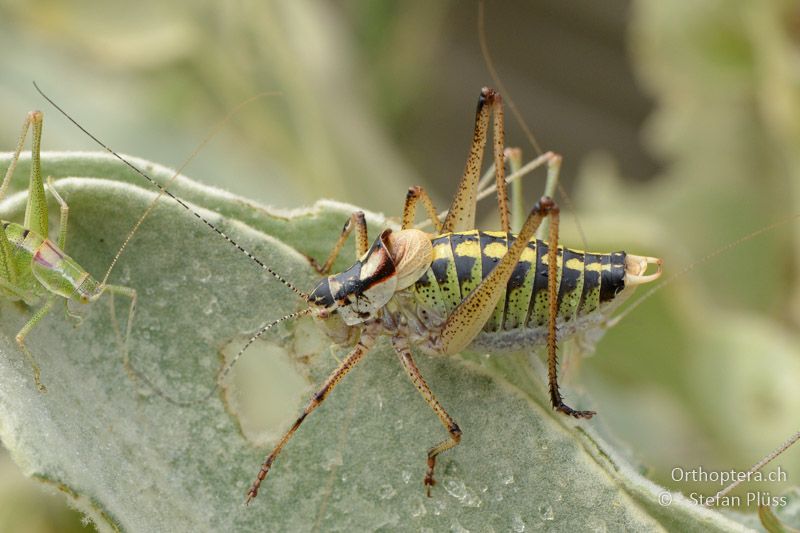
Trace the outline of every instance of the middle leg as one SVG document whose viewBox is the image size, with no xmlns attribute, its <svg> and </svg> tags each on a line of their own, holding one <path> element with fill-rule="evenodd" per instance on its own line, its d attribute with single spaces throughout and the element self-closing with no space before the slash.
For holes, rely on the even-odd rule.
<svg viewBox="0 0 800 533">
<path fill-rule="evenodd" d="M 51 311 L 55 303 L 56 295 L 50 295 L 45 303 L 22 328 L 17 334 L 15 339 L 18 345 L 31 365 L 33 370 L 35 383 L 40 392 L 46 392 L 47 390 L 40 378 L 41 371 L 39 366 L 32 354 L 27 347 L 25 343 L 25 338 L 35 326 L 39 322 Z"/>
<path fill-rule="evenodd" d="M 430 487 L 436 484 L 434 477 L 434 472 L 437 456 L 441 453 L 450 449 L 459 444 L 462 432 L 453 419 L 441 405 L 425 381 L 414 361 L 406 337 L 392 337 L 392 344 L 409 377 L 425 400 L 438 417 L 449 434 L 448 438 L 430 448 L 427 455 L 427 470 L 424 480 L 427 496 L 431 496 Z"/>
<path fill-rule="evenodd" d="M 404 207 L 401 229 L 409 229 L 414 227 L 414 221 L 416 214 L 416 206 L 419 201 L 422 201 L 431 222 L 433 224 L 437 234 L 442 232 L 442 224 L 432 201 L 430 197 L 422 187 L 418 186 L 412 186 L 408 190 Z"/>
<path fill-rule="evenodd" d="M 53 181 L 52 177 L 48 177 L 47 182 L 47 187 L 51 194 L 59 205 L 60 210 L 59 229 L 57 242 L 58 246 L 62 251 L 66 251 L 66 243 L 68 223 L 69 211 L 68 205 L 58 192 Z M 70 319 L 75 320 L 77 326 L 82 322 L 82 316 L 72 312 L 69 307 L 69 300 L 64 298 L 64 307 L 66 316 Z"/>
<path fill-rule="evenodd" d="M 161 393 L 141 372 L 134 368 L 130 360 L 129 341 L 138 299 L 137 293 L 134 288 L 117 285 L 104 285 L 103 292 L 109 293 L 109 308 L 110 316 L 113 327 L 123 358 L 123 366 L 132 380 L 142 379 L 148 387 L 154 390 L 161 396 L 170 400 L 166 395 Z M 127 297 L 130 301 L 124 337 L 120 331 L 118 319 L 116 315 L 115 295 L 121 295 Z"/>
</svg>

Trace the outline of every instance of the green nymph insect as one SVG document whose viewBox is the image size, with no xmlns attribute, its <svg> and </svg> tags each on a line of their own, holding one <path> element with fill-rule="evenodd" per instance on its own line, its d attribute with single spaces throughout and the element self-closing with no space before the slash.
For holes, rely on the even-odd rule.
<svg viewBox="0 0 800 533">
<path fill-rule="evenodd" d="M 60 217 L 57 244 L 48 239 L 48 206 L 41 171 L 40 151 L 43 121 L 43 114 L 39 111 L 32 111 L 26 116 L 16 149 L 0 186 L 0 201 L 4 198 L 29 131 L 32 126 L 31 167 L 27 200 L 23 224 L 0 220 L 0 295 L 7 300 L 18 301 L 30 306 L 41 305 L 16 335 L 16 342 L 32 368 L 35 384 L 43 393 L 47 390 L 41 379 L 41 372 L 34 356 L 25 343 L 26 337 L 34 328 L 54 307 L 59 298 L 64 298 L 66 316 L 80 320 L 78 316 L 71 312 L 68 305 L 69 300 L 83 303 L 93 302 L 106 292 L 123 295 L 130 299 L 125 342 L 129 334 L 136 305 L 136 291 L 128 287 L 106 284 L 110 269 L 101 282 L 97 280 L 65 253 L 69 207 L 57 191 L 52 180 L 48 179 L 47 188 L 60 206 Z"/>
<path fill-rule="evenodd" d="M 557 183 L 561 157 L 549 151 L 520 169 L 514 152 L 505 149 L 502 97 L 495 91 L 486 87 L 480 93 L 469 157 L 455 197 L 442 222 L 428 194 L 420 187 L 411 187 L 406 197 L 400 230 L 384 229 L 370 247 L 364 213 L 357 211 L 348 218 L 328 258 L 321 264 L 311 261 L 323 278 L 309 294 L 304 293 L 166 189 L 116 153 L 72 119 L 46 96 L 42 95 L 94 141 L 161 190 L 307 302 L 308 307 L 267 324 L 255 333 L 218 375 L 217 387 L 247 348 L 270 328 L 287 319 L 312 315 L 334 342 L 354 347 L 318 389 L 299 416 L 264 461 L 246 497 L 247 504 L 255 498 L 274 461 L 308 415 L 324 401 L 339 382 L 360 362 L 380 336 L 387 335 L 407 374 L 445 427 L 448 437 L 428 450 L 424 485 L 430 497 L 437 456 L 459 444 L 463 432 L 434 395 L 413 360 L 412 346 L 430 355 L 453 355 L 465 349 L 485 349 L 493 352 L 547 347 L 549 393 L 553 409 L 576 418 L 591 418 L 595 412 L 573 409 L 562 400 L 557 378 L 557 341 L 606 328 L 611 314 L 636 286 L 656 280 L 661 274 L 661 259 L 624 253 L 591 253 L 558 246 L 559 208 L 552 198 L 544 195 L 531 210 L 517 235 L 511 232 L 506 184 L 546 164 L 550 183 Z M 496 190 L 501 222 L 501 231 L 475 231 L 476 202 Z M 494 185 L 485 187 L 480 175 L 491 115 L 493 122 Z M 354 229 L 357 261 L 343 273 L 330 275 L 331 267 Z M 414 227 L 416 210 L 421 201 L 436 231 L 428 233 Z M 534 237 L 545 221 L 549 221 L 546 242 Z M 508 160 L 514 173 L 506 179 L 505 165 Z M 647 273 L 649 265 L 658 265 L 655 273 Z"/>
</svg>

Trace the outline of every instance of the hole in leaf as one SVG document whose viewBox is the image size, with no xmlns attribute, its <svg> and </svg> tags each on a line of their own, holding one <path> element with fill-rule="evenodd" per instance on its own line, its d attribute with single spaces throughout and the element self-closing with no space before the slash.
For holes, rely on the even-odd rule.
<svg viewBox="0 0 800 533">
<path fill-rule="evenodd" d="M 278 345 L 262 342 L 257 342 L 251 346 L 231 371 L 226 392 L 227 405 L 238 420 L 245 438 L 255 445 L 262 445 L 273 442 L 278 439 L 300 412 L 303 401 L 308 396 L 309 384 L 306 378 L 298 369 L 297 364 L 288 349 Z M 227 361 L 236 354 L 242 345 L 241 338 L 229 344 L 224 351 Z"/>
</svg>

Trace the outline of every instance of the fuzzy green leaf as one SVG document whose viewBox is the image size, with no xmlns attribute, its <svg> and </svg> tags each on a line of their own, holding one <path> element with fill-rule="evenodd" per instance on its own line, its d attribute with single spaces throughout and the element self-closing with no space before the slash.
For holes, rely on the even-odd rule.
<svg viewBox="0 0 800 533">
<path fill-rule="evenodd" d="M 127 373 L 106 296 L 83 310 L 84 322 L 76 328 L 58 306 L 27 338 L 50 392 L 37 393 L 29 367 L 14 343 L 14 336 L 33 311 L 12 302 L 0 302 L 0 437 L 24 472 L 60 489 L 103 530 L 156 531 L 459 530 L 506 530 L 611 531 L 628 530 L 739 531 L 747 528 L 646 481 L 601 435 L 600 422 L 576 423 L 551 412 L 538 377 L 521 354 L 482 364 L 460 358 L 417 358 L 430 386 L 464 431 L 462 444 L 441 457 L 433 498 L 425 498 L 422 484 L 427 447 L 443 438 L 443 428 L 410 383 L 386 342 L 381 342 L 306 422 L 278 459 L 255 502 L 247 508 L 241 504 L 266 452 L 299 412 L 306 399 L 342 356 L 308 318 L 278 328 L 246 353 L 224 390 L 190 407 L 176 406 Z M 263 323 L 303 307 L 299 299 L 172 201 L 162 200 L 135 236 L 109 281 L 136 288 L 140 298 L 128 347 L 133 366 L 167 395 L 185 401 L 203 397 L 212 386 L 224 353 L 230 356 Z M 313 286 L 315 276 L 304 253 L 323 258 L 352 207 L 322 201 L 307 211 L 279 213 L 181 178 L 174 189 L 199 207 L 203 215 L 305 291 Z M 60 179 L 57 188 L 71 206 L 67 252 L 96 277 L 100 278 L 132 225 L 155 196 L 102 154 L 44 156 L 45 173 L 58 177 L 79 173 L 89 177 Z M 3 204 L 2 218 L 20 221 L 25 198 L 20 193 Z M 125 325 L 127 302 L 118 296 L 114 307 L 119 324 Z M 386 221 L 370 214 L 372 236 Z M 163 182 L 170 171 L 147 164 Z"/>
</svg>

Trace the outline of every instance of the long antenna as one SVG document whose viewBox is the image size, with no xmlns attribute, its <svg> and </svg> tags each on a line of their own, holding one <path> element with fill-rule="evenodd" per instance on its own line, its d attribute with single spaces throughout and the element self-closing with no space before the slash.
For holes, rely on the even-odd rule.
<svg viewBox="0 0 800 533">
<path fill-rule="evenodd" d="M 720 255 L 725 253 L 754 238 L 783 226 L 794 220 L 800 218 L 800 214 L 794 214 L 778 220 L 768 225 L 750 232 L 712 251 L 701 258 L 678 271 L 674 273 L 662 281 L 653 286 L 640 297 L 634 301 L 623 310 L 608 321 L 607 326 L 611 327 L 615 325 L 634 310 L 646 300 L 679 278 L 694 270 L 699 266 L 706 263 Z"/>
<path fill-rule="evenodd" d="M 496 70 L 487 40 L 485 24 L 485 0 L 480 0 L 478 14 L 478 33 L 481 51 L 485 64 L 495 86 L 499 90 L 512 113 L 515 120 L 523 130 L 529 142 L 540 157 L 544 153 L 537 139 L 525 120 L 522 114 L 518 109 L 510 93 L 505 86 Z M 571 214 L 584 249 L 588 249 L 587 239 L 570 196 L 559 180 L 557 184 L 559 193 L 564 201 L 564 205 Z"/>
<path fill-rule="evenodd" d="M 714 506 L 722 496 L 726 495 L 744 481 L 749 480 L 755 472 L 759 471 L 767 464 L 776 458 L 793 445 L 800 439 L 800 431 L 798 431 L 778 447 L 755 464 L 743 475 L 737 476 L 737 479 L 711 497 L 706 500 L 706 506 Z"/>
<path fill-rule="evenodd" d="M 222 385 L 224 380 L 246 350 L 267 331 L 273 327 L 285 321 L 307 315 L 313 313 L 313 308 L 307 308 L 287 315 L 263 325 L 245 344 L 230 361 L 223 368 L 219 370 L 215 379 L 215 383 L 209 391 L 201 397 L 194 400 L 185 401 L 183 400 L 178 400 L 164 392 L 158 387 L 143 373 L 137 369 L 128 361 L 128 370 L 133 374 L 135 378 L 140 380 L 150 389 L 163 399 L 172 404 L 181 407 L 189 407 L 206 401 L 211 398 Z"/>
<path fill-rule="evenodd" d="M 261 327 L 258 332 L 251 336 L 246 343 L 242 346 L 238 352 L 224 368 L 220 372 L 217 379 L 218 385 L 221 384 L 227 375 L 245 351 L 268 330 L 283 321 L 308 315 L 314 311 L 314 308 L 310 307 L 299 311 L 295 312 L 278 319 Z"/>
<path fill-rule="evenodd" d="M 160 193 L 145 213 L 145 217 L 160 196 L 165 194 L 191 213 L 238 250 L 303 299 L 308 301 L 308 295 L 301 291 L 234 240 L 179 198 L 140 169 L 109 147 L 75 120 L 63 109 L 42 91 L 34 81 L 34 86 L 41 96 L 46 100 L 67 119 L 102 148 L 160 190 Z M 192 154 L 188 160 L 195 156 L 197 152 L 211 137 L 207 137 Z M 143 220 L 142 217 L 133 228 L 134 233 Z M 179 171 L 169 180 L 168 185 L 177 177 Z M 249 101 L 239 105 L 234 111 Z M 133 235 L 129 234 L 128 239 Z M 127 243 L 127 238 L 123 248 Z"/>
<path fill-rule="evenodd" d="M 130 241 L 137 231 L 140 226 L 149 215 L 165 192 L 189 164 L 211 140 L 239 110 L 251 102 L 264 96 L 281 94 L 276 92 L 262 92 L 247 99 L 236 106 L 222 119 L 212 128 L 206 136 L 191 153 L 181 166 L 177 169 L 171 178 L 167 181 L 153 200 L 129 232 L 127 236 L 108 268 L 102 280 L 102 284 L 105 285 L 114 267 Z"/>
</svg>

